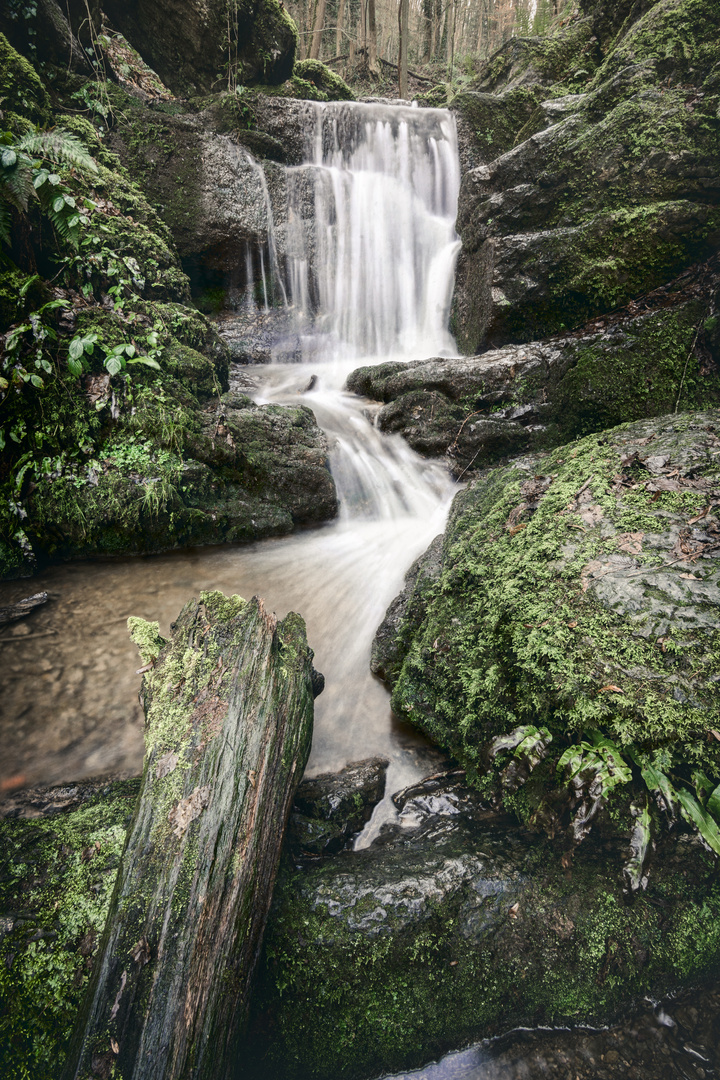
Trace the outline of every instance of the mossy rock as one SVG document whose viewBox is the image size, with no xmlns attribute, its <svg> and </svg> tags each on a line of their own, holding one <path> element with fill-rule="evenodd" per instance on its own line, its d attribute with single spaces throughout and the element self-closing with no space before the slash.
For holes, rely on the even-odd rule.
<svg viewBox="0 0 720 1080">
<path fill-rule="evenodd" d="M 41 126 L 47 125 L 51 119 L 50 99 L 46 89 L 32 65 L 11 46 L 4 34 L 0 33 L 0 108 L 5 112 L 16 114 Z"/>
<path fill-rule="evenodd" d="M 561 845 L 529 836 L 457 783 L 437 779 L 427 790 L 397 795 L 402 825 L 386 826 L 382 837 L 368 849 L 298 864 L 287 861 L 279 877 L 267 930 L 246 1059 L 246 1075 L 273 1080 L 360 1080 L 364 1077 L 406 1072 L 455 1049 L 519 1026 L 598 1025 L 622 1016 L 632 1002 L 647 993 L 655 997 L 686 982 L 712 976 L 720 956 L 720 899 L 712 859 L 688 834 L 660 837 L 647 889 L 629 905 L 621 887 L 622 844 L 611 839 L 579 849 L 564 869 Z"/>
<path fill-rule="evenodd" d="M 470 90 L 462 90 L 451 101 L 450 108 L 461 116 L 470 127 L 481 160 L 491 161 L 512 148 L 520 131 L 524 129 L 536 110 L 538 97 L 537 90 L 521 87 L 502 94 L 495 94 Z M 446 104 L 443 99 L 440 108 Z"/>
<path fill-rule="evenodd" d="M 299 85 L 301 80 L 303 84 L 308 83 L 314 88 L 318 96 L 314 99 L 323 101 L 342 100 L 354 100 L 356 96 L 344 80 L 319 60 L 307 59 L 295 63 L 293 71 L 293 86 Z M 296 96 L 304 96 L 302 93 Z"/>
<path fill-rule="evenodd" d="M 91 976 L 93 959 L 100 941 L 126 834 L 140 785 L 139 778 L 110 784 L 73 786 L 50 794 L 74 804 L 70 810 L 44 817 L 0 820 L 3 873 L 0 883 L 0 933 L 3 961 L 0 967 L 0 1074 L 9 1077 L 31 1077 L 35 1080 L 55 1080 L 60 1073 L 75 1018 Z M 89 790 L 89 798 L 71 797 L 79 788 Z"/>
<path fill-rule="evenodd" d="M 381 636 L 373 664 L 393 682 L 393 710 L 461 761 L 479 788 L 492 791 L 508 758 L 492 751 L 493 741 L 529 724 L 547 731 L 549 750 L 527 784 L 503 789 L 507 804 L 527 822 L 553 820 L 557 829 L 569 828 L 566 777 L 554 768 L 567 747 L 598 736 L 610 740 L 631 771 L 619 789 L 645 797 L 639 770 L 649 765 L 672 773 L 682 791 L 697 791 L 720 782 L 720 743 L 708 732 L 716 712 L 720 618 L 720 586 L 716 556 L 720 535 L 714 493 L 720 486 L 718 459 L 720 411 L 680 414 L 625 425 L 485 474 L 456 498 L 443 544 L 441 566 L 434 582 L 423 576 L 406 597 L 412 613 Z"/>
</svg>

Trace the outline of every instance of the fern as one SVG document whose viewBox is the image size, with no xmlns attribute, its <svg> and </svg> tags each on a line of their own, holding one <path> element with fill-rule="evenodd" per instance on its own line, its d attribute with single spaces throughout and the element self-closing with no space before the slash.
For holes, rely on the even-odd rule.
<svg viewBox="0 0 720 1080">
<path fill-rule="evenodd" d="M 9 245 L 11 241 L 11 209 L 21 213 L 27 212 L 30 199 L 36 196 L 59 237 L 77 245 L 80 219 L 73 194 L 61 183 L 60 177 L 42 166 L 43 161 L 52 165 L 63 164 L 80 171 L 97 173 L 97 165 L 83 144 L 72 134 L 61 128 L 56 128 L 51 131 L 33 132 L 17 137 L 10 132 L 0 133 L 0 239 Z"/>
<path fill-rule="evenodd" d="M 28 133 L 18 139 L 13 149 L 32 158 L 40 158 L 57 164 L 62 163 L 83 171 L 97 173 L 97 165 L 85 147 L 76 136 L 59 127 L 49 131 Z"/>
</svg>

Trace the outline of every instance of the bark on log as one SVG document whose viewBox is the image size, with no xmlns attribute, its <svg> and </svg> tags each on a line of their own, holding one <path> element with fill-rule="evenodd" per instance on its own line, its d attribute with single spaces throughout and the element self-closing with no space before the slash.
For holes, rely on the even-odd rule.
<svg viewBox="0 0 720 1080">
<path fill-rule="evenodd" d="M 223 1080 L 237 1072 L 238 1048 L 246 1017 L 251 981 L 261 943 L 289 810 L 309 752 L 312 731 L 314 675 L 303 620 L 292 612 L 279 624 L 256 597 L 251 602 L 214 592 L 184 606 L 169 643 L 159 637 L 157 625 L 131 619 L 128 623 L 148 669 L 141 692 L 146 712 L 146 754 L 142 785 L 88 996 L 76 1027 L 64 1076 L 69 1080 L 122 1076 L 123 1080 Z"/>
<path fill-rule="evenodd" d="M 0 607 L 0 626 L 15 621 L 28 615 L 36 608 L 47 602 L 48 598 L 48 592 L 41 592 L 28 597 L 8 606 Z"/>
</svg>

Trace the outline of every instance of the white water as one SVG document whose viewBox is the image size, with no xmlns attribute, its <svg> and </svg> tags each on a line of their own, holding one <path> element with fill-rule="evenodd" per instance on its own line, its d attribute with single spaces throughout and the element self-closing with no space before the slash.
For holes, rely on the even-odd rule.
<svg viewBox="0 0 720 1080">
<path fill-rule="evenodd" d="M 389 794 L 435 769 L 439 755 L 391 717 L 387 690 L 368 672 L 372 638 L 409 565 L 443 528 L 454 486 L 442 466 L 419 459 L 399 437 L 381 437 L 365 414 L 366 404 L 341 389 L 349 371 L 363 363 L 428 356 L 455 349 L 446 328 L 457 242 L 453 226 L 458 177 L 454 122 L 449 113 L 390 105 L 317 105 L 309 145 L 313 166 L 290 171 L 312 179 L 312 202 L 319 216 L 304 218 L 302 243 L 289 260 L 285 281 L 289 305 L 303 339 L 304 362 L 246 369 L 258 380 L 257 400 L 310 405 L 329 439 L 331 463 L 341 501 L 339 520 L 322 528 L 252 545 L 53 568 L 33 582 L 33 590 L 48 589 L 54 601 L 33 617 L 33 632 L 26 641 L 13 630 L 4 641 L 0 692 L 7 706 L 0 729 L 6 752 L 4 768 L 33 782 L 62 781 L 116 770 L 139 771 L 142 760 L 142 724 L 135 698 L 137 657 L 127 638 L 125 619 L 131 614 L 159 620 L 164 633 L 186 599 L 209 587 L 248 597 L 259 593 L 279 616 L 296 609 L 305 618 L 317 668 L 326 676 L 326 690 L 317 700 L 310 772 L 336 770 L 349 761 L 381 753 L 391 758 L 387 789 Z M 367 842 L 392 807 L 388 798 L 362 841 Z M 278 258 L 271 223 L 268 250 L 271 263 Z M 30 700 L 27 691 L 28 672 L 38 673 Z"/>
<path fill-rule="evenodd" d="M 313 103 L 306 164 L 289 171 L 286 291 L 302 336 L 304 358 L 387 358 L 395 354 L 414 359 L 456 351 L 447 328 L 459 240 L 454 228 L 460 179 L 455 120 L 448 111 L 376 104 Z"/>
</svg>

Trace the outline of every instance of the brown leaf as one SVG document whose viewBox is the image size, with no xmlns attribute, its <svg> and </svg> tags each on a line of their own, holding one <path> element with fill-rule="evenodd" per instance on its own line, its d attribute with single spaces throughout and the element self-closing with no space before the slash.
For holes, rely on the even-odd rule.
<svg viewBox="0 0 720 1080">
<path fill-rule="evenodd" d="M 710 729 L 710 734 L 712 734 L 719 742 L 720 740 L 720 732 L 719 732 L 715 729 Z"/>
<path fill-rule="evenodd" d="M 158 759 L 156 767 L 156 778 L 161 779 L 173 772 L 178 763 L 178 755 L 172 751 L 168 751 Z"/>
<path fill-rule="evenodd" d="M 608 684 L 599 689 L 599 693 L 609 692 L 618 693 L 625 693 L 622 689 L 616 685 L 612 684 Z"/>
<path fill-rule="evenodd" d="M 695 575 L 691 573 L 680 573 L 679 577 L 683 579 L 692 580 L 701 580 Z"/>
<path fill-rule="evenodd" d="M 510 907 L 508 914 L 511 919 L 516 919 L 518 916 L 520 906 L 518 901 Z"/>
<path fill-rule="evenodd" d="M 627 552 L 631 554 L 639 554 L 642 550 L 642 541 L 644 537 L 644 532 L 628 532 L 620 535 L 617 539 L 617 545 L 619 550 Z"/>
<path fill-rule="evenodd" d="M 577 620 L 573 620 L 569 622 L 568 621 L 567 625 L 569 628 L 573 628 L 577 627 L 578 623 L 578 621 Z"/>
<path fill-rule="evenodd" d="M 174 825 L 173 832 L 176 837 L 181 838 L 191 822 L 199 816 L 210 801 L 210 790 L 208 786 L 195 788 L 191 795 L 179 802 L 168 814 L 168 821 Z"/>
<path fill-rule="evenodd" d="M 151 960 L 151 950 L 147 940 L 143 935 L 131 951 L 130 955 L 133 961 L 143 967 Z"/>
</svg>

